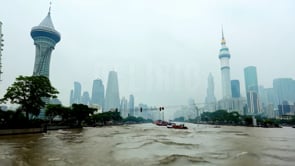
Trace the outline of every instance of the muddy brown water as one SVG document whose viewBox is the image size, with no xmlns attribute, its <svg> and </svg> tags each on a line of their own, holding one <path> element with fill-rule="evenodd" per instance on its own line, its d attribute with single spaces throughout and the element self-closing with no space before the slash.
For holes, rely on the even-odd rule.
<svg viewBox="0 0 295 166">
<path fill-rule="evenodd" d="M 209 125 L 185 124 L 190 128 L 186 130 L 168 129 L 150 124 L 138 124 L 140 125 L 118 126 L 64 130 L 50 131 L 46 134 L 34 134 L 10 136 L 0 136 L 0 166 L 81 166 L 142 166 L 154 165 L 173 166 L 181 166 L 200 165 L 204 166 L 219 165 L 229 166 L 231 165 L 276 166 L 280 165 L 289 166 L 294 166 L 295 162 L 295 129 L 290 127 L 278 128 L 261 128 L 222 126 L 219 129 Z"/>
</svg>

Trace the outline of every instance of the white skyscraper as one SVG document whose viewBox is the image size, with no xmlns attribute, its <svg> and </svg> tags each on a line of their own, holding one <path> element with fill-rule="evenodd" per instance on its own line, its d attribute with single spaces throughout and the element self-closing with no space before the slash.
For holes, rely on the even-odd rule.
<svg viewBox="0 0 295 166">
<path fill-rule="evenodd" d="M 226 43 L 224 37 L 223 28 L 222 31 L 222 37 L 221 46 L 222 46 L 219 53 L 219 57 L 221 66 L 221 70 L 222 88 L 222 95 L 223 99 L 231 99 L 232 97 L 231 88 L 230 71 L 230 67 L 229 63 L 230 55 L 228 47 L 227 48 Z"/>
</svg>

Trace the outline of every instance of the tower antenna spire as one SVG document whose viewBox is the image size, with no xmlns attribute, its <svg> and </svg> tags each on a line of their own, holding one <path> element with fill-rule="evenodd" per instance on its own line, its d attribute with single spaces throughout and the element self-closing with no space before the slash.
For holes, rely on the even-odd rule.
<svg viewBox="0 0 295 166">
<path fill-rule="evenodd" d="M 51 12 L 52 1 L 50 0 L 49 7 L 49 15 Z"/>
<path fill-rule="evenodd" d="M 223 25 L 221 25 L 222 37 L 222 39 L 221 44 L 225 44 L 226 42 L 225 41 L 223 29 Z"/>
<path fill-rule="evenodd" d="M 223 25 L 221 25 L 222 37 L 223 40 L 224 38 Z"/>
</svg>

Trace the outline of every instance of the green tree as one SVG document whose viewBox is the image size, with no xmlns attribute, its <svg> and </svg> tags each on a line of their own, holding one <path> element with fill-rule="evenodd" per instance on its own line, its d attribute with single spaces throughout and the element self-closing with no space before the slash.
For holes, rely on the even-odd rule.
<svg viewBox="0 0 295 166">
<path fill-rule="evenodd" d="M 45 114 L 48 118 L 51 123 L 56 116 L 60 116 L 62 119 L 61 121 L 64 123 L 68 121 L 70 117 L 71 118 L 75 118 L 73 117 L 71 117 L 71 108 L 62 106 L 61 104 L 49 104 L 46 106 L 46 110 Z"/>
<path fill-rule="evenodd" d="M 201 115 L 201 121 L 205 121 L 208 122 L 212 120 L 212 113 L 210 112 L 203 112 Z"/>
<path fill-rule="evenodd" d="M 15 82 L 9 87 L 8 88 L 6 93 L 2 99 L 1 98 L 0 102 L 5 102 L 10 101 L 10 103 L 14 104 L 18 104 L 20 105 L 20 109 L 26 113 L 26 118 L 29 119 L 29 114 L 31 113 L 33 115 L 38 116 L 40 112 L 40 109 L 44 107 L 46 103 L 46 99 L 53 98 L 57 98 L 56 94 L 58 94 L 58 92 L 51 84 L 48 78 L 44 76 L 21 76 L 17 77 Z"/>
<path fill-rule="evenodd" d="M 96 109 L 90 108 L 86 105 L 80 104 L 74 104 L 72 105 L 71 116 L 77 121 L 77 125 L 80 126 L 81 126 L 82 122 L 83 121 L 87 120 L 92 115 Z"/>
<path fill-rule="evenodd" d="M 28 127 L 29 124 L 21 111 L 17 110 L 18 111 L 10 111 L 12 110 L 5 111 L 1 111 L 0 109 L 0 129 L 5 128 L 23 128 Z"/>
<path fill-rule="evenodd" d="M 101 123 L 102 125 L 106 125 L 108 121 L 109 123 L 109 121 L 116 122 L 121 122 L 123 120 L 121 116 L 120 117 L 120 112 L 114 112 L 108 111 L 110 112 L 105 112 L 98 114 L 96 114 L 92 116 L 94 123 Z M 134 118 L 136 119 L 135 116 Z"/>
</svg>

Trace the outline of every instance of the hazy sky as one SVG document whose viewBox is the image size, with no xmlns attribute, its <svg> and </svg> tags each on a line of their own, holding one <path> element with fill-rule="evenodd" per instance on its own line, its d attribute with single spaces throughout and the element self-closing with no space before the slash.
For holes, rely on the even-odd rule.
<svg viewBox="0 0 295 166">
<path fill-rule="evenodd" d="M 282 77 L 290 77 L 294 79 L 295 63 L 295 0 L 171 0 L 53 0 L 51 14 L 55 28 L 61 33 L 61 41 L 56 46 L 51 58 L 50 73 L 50 79 L 52 83 L 60 92 L 59 97 L 64 105 L 68 105 L 70 92 L 73 87 L 73 81 L 79 81 L 82 85 L 82 91 L 87 91 L 91 93 L 92 81 L 97 78 L 101 78 L 106 87 L 108 72 L 115 69 L 118 73 L 120 96 L 128 96 L 134 94 L 136 104 L 141 103 L 152 105 L 175 105 L 186 104 L 189 98 L 193 98 L 199 103 L 203 103 L 206 95 L 207 79 L 210 71 L 214 77 L 216 98 L 221 99 L 220 66 L 218 56 L 221 38 L 221 24 L 223 24 L 226 42 L 230 50 L 231 79 L 239 79 L 241 84 L 241 90 L 244 95 L 244 75 L 243 70 L 246 66 L 253 65 L 257 67 L 259 85 L 272 88 L 272 79 Z M 38 25 L 47 14 L 50 0 L 0 0 L 0 19 L 3 23 L 4 42 L 5 46 L 2 59 L 3 68 L 2 81 L 0 85 L 0 96 L 3 96 L 8 86 L 12 84 L 18 75 L 32 75 L 35 55 L 35 48 L 30 33 L 32 27 Z"/>
</svg>

